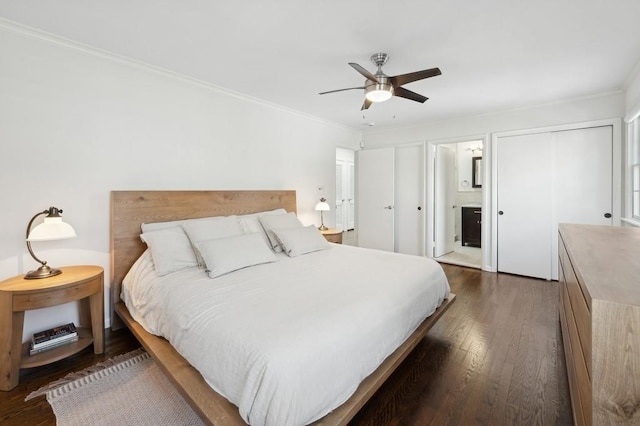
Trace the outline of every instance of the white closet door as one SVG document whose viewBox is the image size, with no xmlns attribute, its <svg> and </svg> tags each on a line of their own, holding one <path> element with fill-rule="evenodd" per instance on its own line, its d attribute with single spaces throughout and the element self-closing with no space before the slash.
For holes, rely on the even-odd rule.
<svg viewBox="0 0 640 426">
<path fill-rule="evenodd" d="M 358 246 L 389 251 L 394 251 L 394 148 L 389 148 L 379 149 L 363 150 L 356 152 L 357 164 L 357 180 L 358 202 L 357 216 L 358 230 Z"/>
<path fill-rule="evenodd" d="M 558 223 L 569 223 L 603 225 L 612 226 L 612 126 L 597 127 L 556 132 L 552 132 L 553 158 L 554 162 L 552 230 L 552 279 L 558 279 Z"/>
<path fill-rule="evenodd" d="M 453 148 L 442 145 L 436 145 L 436 152 L 434 169 L 435 175 L 435 187 L 434 236 L 435 240 L 434 249 L 434 257 L 439 257 L 451 252 L 454 250 L 455 236 L 455 209 L 454 209 L 456 185 L 455 178 L 455 170 L 456 154 Z"/>
<path fill-rule="evenodd" d="M 496 145 L 497 166 L 498 244 L 498 271 L 547 279 L 551 279 L 551 209 L 552 191 L 551 138 L 550 132 L 537 134 L 503 137 L 498 138 Z"/>
<path fill-rule="evenodd" d="M 397 147 L 395 153 L 395 237 L 394 252 L 416 255 L 424 255 L 424 155 L 422 146 L 414 146 L 412 147 Z"/>
<path fill-rule="evenodd" d="M 336 160 L 336 174 L 335 191 L 336 195 L 335 206 L 335 219 L 336 229 L 341 230 L 345 230 L 344 205 L 345 198 L 344 190 L 344 160 Z"/>
</svg>

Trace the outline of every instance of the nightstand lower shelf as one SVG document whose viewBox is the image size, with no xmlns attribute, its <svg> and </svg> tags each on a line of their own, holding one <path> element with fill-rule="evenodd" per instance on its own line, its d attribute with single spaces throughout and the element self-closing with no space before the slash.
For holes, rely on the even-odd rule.
<svg viewBox="0 0 640 426">
<path fill-rule="evenodd" d="M 73 342 L 54 348 L 50 350 L 33 355 L 29 355 L 30 342 L 27 342 L 22 345 L 21 361 L 20 368 L 32 368 L 48 364 L 60 360 L 77 353 L 90 346 L 93 342 L 93 338 L 90 330 L 80 327 L 77 328 L 78 334 L 78 341 Z"/>
</svg>

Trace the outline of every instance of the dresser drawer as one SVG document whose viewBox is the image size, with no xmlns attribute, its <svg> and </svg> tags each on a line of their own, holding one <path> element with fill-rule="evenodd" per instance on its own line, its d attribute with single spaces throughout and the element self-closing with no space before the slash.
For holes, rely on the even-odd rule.
<svg viewBox="0 0 640 426">
<path fill-rule="evenodd" d="M 579 425 L 585 425 L 584 419 L 585 415 L 580 400 L 580 394 L 577 386 L 576 373 L 574 362 L 574 356 L 570 341 L 566 313 L 564 306 L 565 293 L 561 285 L 560 294 L 560 307 L 559 311 L 563 345 L 565 356 L 569 387 L 570 389 L 570 397 L 574 420 L 574 424 Z M 559 271 L 561 274 L 561 269 Z"/>
<path fill-rule="evenodd" d="M 591 314 L 589 306 L 581 288 L 565 248 L 564 244 L 560 244 L 560 261 L 569 298 L 574 319 L 586 364 L 587 372 L 590 378 L 592 373 L 592 345 Z"/>
<path fill-rule="evenodd" d="M 578 398 L 583 412 L 590 414 L 584 416 L 584 425 L 591 425 L 592 400 L 591 381 L 588 373 L 584 356 L 584 348 L 579 339 L 576 324 L 570 302 L 570 296 L 567 290 L 567 286 L 563 285 L 562 298 L 564 306 L 564 311 L 566 318 L 566 325 L 568 337 L 571 348 L 575 378 L 575 382 L 578 393 L 572 387 L 572 399 Z M 565 340 L 567 336 L 562 335 Z"/>
</svg>

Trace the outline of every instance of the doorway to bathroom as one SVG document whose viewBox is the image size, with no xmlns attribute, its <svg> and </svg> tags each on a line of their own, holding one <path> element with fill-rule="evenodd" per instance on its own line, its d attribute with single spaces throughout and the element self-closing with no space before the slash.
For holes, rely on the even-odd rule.
<svg viewBox="0 0 640 426">
<path fill-rule="evenodd" d="M 482 187 L 482 161 L 483 139 L 434 145 L 433 180 L 434 184 L 433 241 L 433 258 L 441 262 L 476 268 L 482 268 L 482 202 L 483 198 Z"/>
</svg>

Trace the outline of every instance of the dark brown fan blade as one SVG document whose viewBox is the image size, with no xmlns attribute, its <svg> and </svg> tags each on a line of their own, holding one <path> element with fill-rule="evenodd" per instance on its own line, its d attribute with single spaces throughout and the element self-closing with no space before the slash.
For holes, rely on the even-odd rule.
<svg viewBox="0 0 640 426">
<path fill-rule="evenodd" d="M 352 67 L 362 75 L 369 80 L 379 83 L 379 82 L 376 77 L 364 68 L 358 64 L 356 63 L 350 63 L 348 64 Z"/>
<path fill-rule="evenodd" d="M 361 111 L 364 110 L 368 109 L 371 105 L 372 103 L 373 102 L 365 98 L 365 100 L 361 108 Z"/>
<path fill-rule="evenodd" d="M 389 80 L 395 88 L 411 82 L 436 76 L 441 75 L 441 72 L 439 68 L 434 68 L 400 75 L 388 78 Z"/>
<path fill-rule="evenodd" d="M 364 85 L 363 87 L 356 87 L 341 89 L 329 91 L 318 93 L 321 95 L 326 94 L 339 92 L 343 91 L 361 89 L 365 89 Z"/>
<path fill-rule="evenodd" d="M 396 87 L 395 86 L 393 95 L 415 101 L 417 102 L 424 103 L 428 98 L 417 93 L 413 92 L 401 87 Z"/>
</svg>

